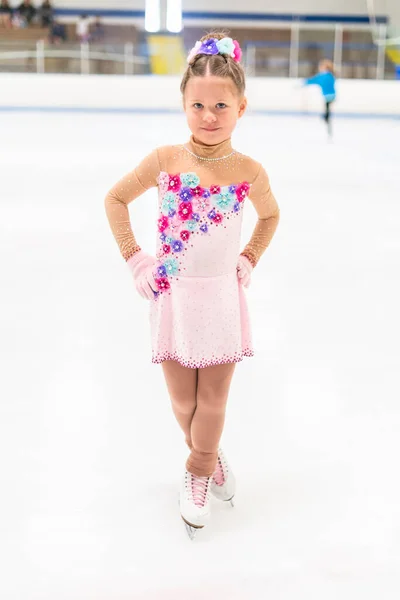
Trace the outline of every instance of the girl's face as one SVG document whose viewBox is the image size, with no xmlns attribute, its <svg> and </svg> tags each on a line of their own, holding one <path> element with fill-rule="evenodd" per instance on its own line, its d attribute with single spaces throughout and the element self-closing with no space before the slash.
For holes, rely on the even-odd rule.
<svg viewBox="0 0 400 600">
<path fill-rule="evenodd" d="M 217 144 L 229 138 L 235 128 L 237 121 L 244 113 L 247 105 L 245 97 L 240 97 L 235 85 L 231 79 L 209 75 L 202 77 L 191 77 L 187 83 L 184 94 L 184 108 L 190 130 L 196 139 L 208 145 Z"/>
</svg>

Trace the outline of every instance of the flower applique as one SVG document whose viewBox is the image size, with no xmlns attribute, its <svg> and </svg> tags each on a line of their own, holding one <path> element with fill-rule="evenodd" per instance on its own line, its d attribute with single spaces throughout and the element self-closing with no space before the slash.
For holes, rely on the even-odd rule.
<svg viewBox="0 0 400 600">
<path fill-rule="evenodd" d="M 180 200 L 183 202 L 190 202 L 193 196 L 192 189 L 189 187 L 183 187 L 179 193 Z"/>
<path fill-rule="evenodd" d="M 171 216 L 171 212 L 176 210 L 176 199 L 175 195 L 171 192 L 167 192 L 163 198 L 161 210 L 164 215 Z"/>
<path fill-rule="evenodd" d="M 166 172 L 161 172 L 158 177 L 157 179 L 160 191 L 162 195 L 166 192 L 168 191 L 169 183 L 169 176 Z"/>
<path fill-rule="evenodd" d="M 225 212 L 231 209 L 235 201 L 235 197 L 228 191 L 221 191 L 216 197 L 215 201 L 216 205 L 221 211 Z"/>
<path fill-rule="evenodd" d="M 179 205 L 178 214 L 180 219 L 184 221 L 190 219 L 193 211 L 192 206 L 192 204 L 188 202 L 183 202 Z"/>
<path fill-rule="evenodd" d="M 168 189 L 171 191 L 176 192 L 180 189 L 181 185 L 181 180 L 179 175 L 170 175 L 169 180 Z"/>
<path fill-rule="evenodd" d="M 155 278 L 159 293 L 170 290 L 170 278 L 178 276 L 180 269 L 178 257 L 185 250 L 186 244 L 190 244 L 194 234 L 206 235 L 210 233 L 210 227 L 221 225 L 228 214 L 236 214 L 240 212 L 243 202 L 248 195 L 251 186 L 246 182 L 227 186 L 213 185 L 208 188 L 203 188 L 200 184 L 200 179 L 196 173 L 192 172 L 171 175 L 163 172 L 158 176 L 158 183 L 160 191 L 160 216 L 157 223 L 161 244 L 157 255 L 158 265 L 155 274 Z M 228 41 L 222 53 L 228 54 Z"/>
<path fill-rule="evenodd" d="M 196 219 L 192 219 L 186 222 L 186 226 L 189 232 L 191 233 L 195 231 L 198 227 L 198 221 L 194 220 Z M 192 216 L 193 218 L 193 215 Z"/>
<path fill-rule="evenodd" d="M 176 253 L 182 252 L 182 251 L 184 248 L 183 243 L 179 240 L 173 240 L 171 243 L 172 251 Z"/>
<path fill-rule="evenodd" d="M 185 173 L 181 175 L 181 180 L 183 184 L 184 185 L 190 188 L 195 188 L 199 186 L 200 180 L 196 173 L 188 172 L 190 173 Z"/>
<path fill-rule="evenodd" d="M 178 262 L 175 258 L 171 258 L 166 260 L 165 260 L 162 266 L 164 267 L 166 276 L 175 276 L 177 275 L 179 271 L 179 267 Z"/>
<path fill-rule="evenodd" d="M 246 182 L 244 182 L 238 186 L 235 192 L 238 200 L 239 202 L 243 202 L 244 200 L 248 194 L 250 187 L 250 185 Z"/>
<path fill-rule="evenodd" d="M 210 193 L 213 194 L 219 194 L 221 190 L 220 186 L 216 185 L 212 185 L 210 188 Z"/>
<path fill-rule="evenodd" d="M 177 214 L 174 217 L 169 219 L 169 224 L 168 228 L 171 235 L 171 237 L 177 237 L 182 227 L 182 222 Z"/>
<path fill-rule="evenodd" d="M 170 289 L 170 284 L 169 280 L 165 277 L 157 277 L 159 278 L 155 278 L 155 282 L 156 282 L 159 292 L 161 292 L 166 291 Z"/>
<path fill-rule="evenodd" d="M 169 225 L 169 221 L 167 217 L 165 216 L 164 216 L 158 219 L 158 229 L 160 232 L 164 232 L 167 228 Z"/>
<path fill-rule="evenodd" d="M 194 198 L 193 201 L 193 208 L 196 213 L 203 213 L 207 211 L 210 207 L 211 206 L 210 202 L 209 197 L 204 197 L 204 194 L 203 196 Z"/>
<path fill-rule="evenodd" d="M 182 230 L 180 234 L 181 240 L 183 241 L 187 241 L 189 239 L 190 235 L 190 231 L 186 230 Z"/>
</svg>

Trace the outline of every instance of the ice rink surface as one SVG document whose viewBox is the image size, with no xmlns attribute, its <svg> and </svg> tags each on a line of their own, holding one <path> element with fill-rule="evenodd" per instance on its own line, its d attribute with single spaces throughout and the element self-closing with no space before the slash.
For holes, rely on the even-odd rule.
<svg viewBox="0 0 400 600">
<path fill-rule="evenodd" d="M 104 197 L 109 188 L 155 146 L 186 141 L 188 134 L 183 115 L 0 113 L 1 196 L 0 427 L 1 473 L 0 524 L 1 600 L 303 600 L 398 600 L 400 593 L 400 386 L 399 382 L 400 296 L 400 248 L 399 121 L 335 119 L 333 143 L 328 142 L 320 118 L 245 116 L 234 135 L 234 146 L 264 163 L 281 209 L 281 222 L 275 238 L 255 271 L 248 295 L 257 355 L 239 364 L 233 381 L 223 445 L 239 483 L 235 509 L 214 503 L 211 523 L 193 543 L 188 540 L 178 512 L 178 490 L 186 456 L 183 437 L 174 420 L 159 366 L 151 365 L 147 304 L 136 295 L 131 277 L 110 232 L 104 210 Z M 156 191 L 152 190 L 129 207 L 134 230 L 144 250 L 155 252 Z M 257 216 L 249 202 L 244 215 L 243 244 L 249 237 Z"/>
</svg>

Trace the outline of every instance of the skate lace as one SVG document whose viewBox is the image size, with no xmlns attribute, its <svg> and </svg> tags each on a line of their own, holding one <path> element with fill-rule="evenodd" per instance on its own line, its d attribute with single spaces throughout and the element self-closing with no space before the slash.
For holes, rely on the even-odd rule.
<svg viewBox="0 0 400 600">
<path fill-rule="evenodd" d="M 224 469 L 222 462 L 222 458 L 220 454 L 218 454 L 218 458 L 216 468 L 213 474 L 213 479 L 216 485 L 220 486 L 224 485 L 225 481 L 226 481 Z"/>
<path fill-rule="evenodd" d="M 210 477 L 201 477 L 191 474 L 191 482 L 190 482 L 193 501 L 195 505 L 201 508 L 205 505 L 208 495 Z"/>
</svg>

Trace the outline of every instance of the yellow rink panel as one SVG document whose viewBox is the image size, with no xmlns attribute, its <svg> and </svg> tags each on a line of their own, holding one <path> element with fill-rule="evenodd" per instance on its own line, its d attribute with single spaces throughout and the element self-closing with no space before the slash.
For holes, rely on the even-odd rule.
<svg viewBox="0 0 400 600">
<path fill-rule="evenodd" d="M 397 48 L 387 48 L 386 51 L 386 53 L 389 58 L 394 64 L 399 65 L 400 65 L 400 50 Z"/>
<path fill-rule="evenodd" d="M 147 39 L 150 58 L 151 69 L 153 74 L 181 74 L 185 66 L 185 53 L 182 38 L 179 36 L 157 35 L 148 35 Z"/>
</svg>

